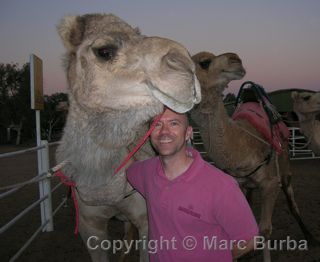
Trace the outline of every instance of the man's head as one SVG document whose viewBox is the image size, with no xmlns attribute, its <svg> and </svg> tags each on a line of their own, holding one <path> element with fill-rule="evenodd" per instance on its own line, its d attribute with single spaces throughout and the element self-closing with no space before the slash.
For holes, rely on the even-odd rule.
<svg viewBox="0 0 320 262">
<path fill-rule="evenodd" d="M 169 109 L 166 109 L 150 136 L 152 144 L 159 154 L 161 156 L 166 156 L 185 155 L 186 141 L 190 139 L 192 135 L 192 128 L 189 124 L 188 118 L 186 114 L 177 113 Z"/>
</svg>

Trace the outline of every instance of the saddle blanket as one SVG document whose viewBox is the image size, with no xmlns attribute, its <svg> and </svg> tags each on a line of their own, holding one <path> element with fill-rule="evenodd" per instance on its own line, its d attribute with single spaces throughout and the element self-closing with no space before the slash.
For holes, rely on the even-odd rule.
<svg viewBox="0 0 320 262">
<path fill-rule="evenodd" d="M 271 131 L 269 119 L 267 114 L 259 103 L 255 102 L 247 102 L 239 106 L 232 115 L 232 119 L 235 120 L 243 119 L 246 120 L 257 129 L 266 140 L 268 142 L 271 144 L 278 154 L 281 154 L 283 150 L 282 144 L 289 138 L 290 132 L 286 125 L 281 121 L 280 121 L 273 125 L 272 131 Z"/>
</svg>

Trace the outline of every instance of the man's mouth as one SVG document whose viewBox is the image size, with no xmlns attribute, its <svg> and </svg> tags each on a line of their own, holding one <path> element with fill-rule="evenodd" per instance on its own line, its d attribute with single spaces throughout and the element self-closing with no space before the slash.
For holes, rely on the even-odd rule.
<svg viewBox="0 0 320 262">
<path fill-rule="evenodd" d="M 166 139 L 158 141 L 163 144 L 172 142 L 174 140 L 169 139 Z"/>
<path fill-rule="evenodd" d="M 163 137 L 159 139 L 159 141 L 161 144 L 165 144 L 173 142 L 173 139 L 168 137 Z"/>
</svg>

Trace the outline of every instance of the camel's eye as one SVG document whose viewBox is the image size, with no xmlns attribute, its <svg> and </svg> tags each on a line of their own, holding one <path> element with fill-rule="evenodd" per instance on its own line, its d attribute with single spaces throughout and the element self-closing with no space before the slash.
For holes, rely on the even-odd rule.
<svg viewBox="0 0 320 262">
<path fill-rule="evenodd" d="M 200 61 L 199 64 L 202 69 L 207 70 L 208 70 L 209 67 L 212 61 L 209 59 L 205 59 L 207 60 Z"/>
<path fill-rule="evenodd" d="M 101 47 L 97 48 L 94 48 L 93 50 L 95 54 L 98 58 L 103 59 L 105 61 L 109 61 L 113 59 L 116 55 L 118 48 L 117 46 L 113 45 L 108 45 L 106 46 Z"/>
<path fill-rule="evenodd" d="M 304 102 L 305 101 L 308 101 L 309 100 L 311 96 L 307 96 L 303 97 Z"/>
</svg>

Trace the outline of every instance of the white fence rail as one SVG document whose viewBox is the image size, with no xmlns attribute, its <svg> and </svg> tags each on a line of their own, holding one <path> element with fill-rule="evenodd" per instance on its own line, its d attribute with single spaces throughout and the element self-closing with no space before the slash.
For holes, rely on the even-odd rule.
<svg viewBox="0 0 320 262">
<path fill-rule="evenodd" d="M 9 261 L 11 262 L 15 261 L 39 234 L 43 231 L 49 232 L 54 230 L 53 223 L 53 217 L 57 212 L 65 203 L 67 199 L 66 197 L 59 203 L 55 210 L 52 210 L 52 193 L 63 183 L 58 183 L 51 191 L 51 176 L 48 172 L 50 167 L 49 160 L 49 147 L 59 143 L 53 143 L 49 144 L 43 140 L 40 146 L 14 152 L 0 154 L 0 158 L 12 157 L 30 152 L 38 151 L 38 175 L 28 180 L 10 186 L 0 187 L 0 200 L 15 193 L 24 187 L 36 183 L 39 185 L 39 199 L 35 201 L 23 210 L 17 215 L 0 228 L 0 234 L 4 233 L 38 205 L 40 205 L 41 217 L 41 224 L 17 252 Z"/>
<path fill-rule="evenodd" d="M 319 154 L 318 157 L 313 151 L 308 148 L 308 141 L 304 135 L 300 132 L 300 128 L 296 127 L 291 127 L 289 128 L 290 132 L 289 144 L 290 148 L 290 157 L 293 161 L 294 160 L 315 159 L 320 158 Z"/>
</svg>

